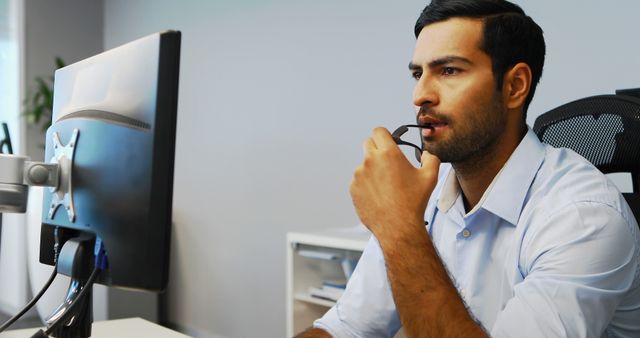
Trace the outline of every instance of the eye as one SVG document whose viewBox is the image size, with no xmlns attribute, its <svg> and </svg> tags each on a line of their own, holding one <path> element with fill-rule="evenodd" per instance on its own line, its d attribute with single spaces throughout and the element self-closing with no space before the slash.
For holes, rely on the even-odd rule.
<svg viewBox="0 0 640 338">
<path fill-rule="evenodd" d="M 455 75 L 459 73 L 460 71 L 460 69 L 453 67 L 443 67 L 442 70 L 442 75 L 449 76 Z"/>
<path fill-rule="evenodd" d="M 414 80 L 418 80 L 420 79 L 422 75 L 422 71 L 418 71 L 416 70 L 411 73 L 412 78 L 416 79 Z"/>
</svg>

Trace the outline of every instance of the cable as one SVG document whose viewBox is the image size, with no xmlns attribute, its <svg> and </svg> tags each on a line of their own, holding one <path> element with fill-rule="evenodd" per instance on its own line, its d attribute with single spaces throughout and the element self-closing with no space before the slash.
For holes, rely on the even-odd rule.
<svg viewBox="0 0 640 338">
<path fill-rule="evenodd" d="M 36 332 L 31 338 L 44 338 L 49 337 L 49 335 L 67 320 L 69 316 L 73 315 L 76 308 L 84 304 L 86 296 L 92 289 L 92 287 L 100 272 L 107 268 L 108 264 L 106 254 L 102 241 L 98 236 L 94 245 L 94 251 L 95 257 L 94 268 L 87 280 L 85 284 L 77 295 L 68 305 L 62 314 L 55 320 L 51 323 L 45 331 L 41 329 Z"/>
<path fill-rule="evenodd" d="M 78 306 L 77 304 L 81 303 L 84 299 L 85 295 L 87 294 L 88 290 L 91 290 L 93 284 L 100 272 L 100 269 L 97 265 L 93 270 L 85 285 L 80 292 L 76 298 L 72 301 L 63 315 L 62 315 L 51 324 L 43 334 L 48 335 L 61 323 L 72 313 L 74 308 Z"/>
<path fill-rule="evenodd" d="M 54 248 L 54 269 L 47 282 L 34 298 L 21 310 L 15 315 L 0 326 L 0 332 L 2 332 L 12 325 L 16 321 L 19 319 L 29 310 L 35 305 L 50 286 L 54 280 L 57 274 L 57 261 L 59 253 L 59 246 L 60 236 L 59 229 L 57 226 L 54 232 L 55 243 Z"/>
<path fill-rule="evenodd" d="M 24 315 L 27 311 L 33 307 L 53 282 L 57 274 L 57 270 L 54 266 L 54 269 L 48 281 L 36 296 L 19 312 L 0 326 L 0 333 L 9 327 L 16 321 Z"/>
</svg>

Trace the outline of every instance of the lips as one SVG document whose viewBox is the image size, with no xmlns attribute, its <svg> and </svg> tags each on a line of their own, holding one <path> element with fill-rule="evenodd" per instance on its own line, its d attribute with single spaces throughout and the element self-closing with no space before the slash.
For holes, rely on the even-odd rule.
<svg viewBox="0 0 640 338">
<path fill-rule="evenodd" d="M 427 115 L 423 115 L 418 117 L 418 124 L 425 127 L 422 130 L 422 136 L 425 138 L 430 138 L 436 135 L 440 130 L 448 125 L 448 123 L 442 119 L 439 119 L 433 116 Z"/>
<path fill-rule="evenodd" d="M 436 128 L 445 126 L 448 124 L 441 122 L 437 123 L 421 123 L 422 126 L 426 128 Z"/>
<path fill-rule="evenodd" d="M 428 115 L 418 116 L 418 122 L 419 124 L 428 128 L 434 128 L 443 126 L 447 124 L 444 120 L 436 118 Z"/>
</svg>

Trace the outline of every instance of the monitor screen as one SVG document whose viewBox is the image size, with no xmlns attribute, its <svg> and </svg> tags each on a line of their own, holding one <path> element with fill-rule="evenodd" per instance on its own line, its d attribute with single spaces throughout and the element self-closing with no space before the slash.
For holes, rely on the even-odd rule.
<svg viewBox="0 0 640 338">
<path fill-rule="evenodd" d="M 168 277 L 171 224 L 173 179 L 180 50 L 180 31 L 167 31 L 145 37 L 57 70 L 55 74 L 52 126 L 47 130 L 45 144 L 45 162 L 57 162 L 61 169 L 58 188 L 45 188 L 43 207 L 40 253 L 40 262 L 53 265 L 54 228 L 60 228 L 63 239 L 90 232 L 103 242 L 109 266 L 100 275 L 97 282 L 105 285 L 159 291 L 165 289 Z"/>
</svg>

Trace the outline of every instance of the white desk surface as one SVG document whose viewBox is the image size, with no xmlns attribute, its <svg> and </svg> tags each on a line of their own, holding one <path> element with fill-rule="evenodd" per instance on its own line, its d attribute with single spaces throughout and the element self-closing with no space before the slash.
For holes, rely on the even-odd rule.
<svg viewBox="0 0 640 338">
<path fill-rule="evenodd" d="M 92 326 L 92 338 L 145 338 L 149 337 L 158 338 L 190 338 L 185 335 L 140 318 L 129 318 L 122 319 L 94 322 Z M 0 338 L 29 338 L 40 328 L 30 328 L 10 331 L 6 331 L 0 334 Z"/>
</svg>

